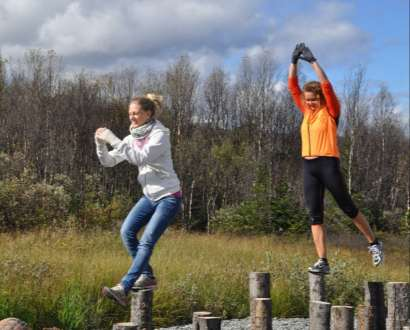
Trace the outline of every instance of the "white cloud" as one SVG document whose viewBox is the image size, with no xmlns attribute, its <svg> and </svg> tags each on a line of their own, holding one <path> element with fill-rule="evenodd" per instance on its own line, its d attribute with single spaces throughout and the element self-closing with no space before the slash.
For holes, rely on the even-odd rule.
<svg viewBox="0 0 410 330">
<path fill-rule="evenodd" d="M 309 44 L 316 54 L 327 61 L 344 61 L 361 50 L 366 50 L 368 37 L 349 20 L 351 7 L 341 2 L 320 2 L 301 13 L 292 15 L 281 21 L 274 16 L 276 12 L 262 11 L 261 5 L 269 4 L 268 0 L 249 1 L 245 0 L 210 0 L 206 1 L 194 0 L 171 1 L 167 0 L 122 0 L 118 1 L 100 0 L 77 1 L 73 0 L 3 0 L 0 4 L 0 41 L 2 55 L 17 57 L 30 48 L 53 49 L 64 58 L 69 67 L 82 67 L 96 69 L 111 68 L 116 65 L 132 64 L 137 65 L 162 66 L 183 54 L 189 54 L 197 68 L 202 71 L 212 66 L 218 65 L 235 53 L 257 55 L 266 50 L 271 50 L 277 61 L 287 62 L 294 44 L 302 40 Z"/>
<path fill-rule="evenodd" d="M 121 14 L 117 8 L 113 8 L 112 12 L 103 12 L 97 11 L 90 15 L 82 11 L 80 3 L 74 2 L 67 7 L 64 13 L 57 15 L 51 19 L 46 21 L 39 29 L 39 36 L 38 41 L 41 46 L 55 49 L 64 56 L 68 56 L 92 53 L 109 53 L 118 55 L 127 50 L 127 41 L 130 33 L 123 22 Z"/>
<path fill-rule="evenodd" d="M 287 91 L 287 85 L 286 83 L 282 81 L 279 81 L 274 84 L 273 88 L 275 92 L 282 92 Z"/>
<path fill-rule="evenodd" d="M 403 106 L 400 104 L 399 104 L 395 106 L 393 110 L 393 113 L 397 115 L 401 114 L 403 110 Z"/>
<path fill-rule="evenodd" d="M 260 24 L 257 8 L 260 1 L 235 0 L 223 1 L 212 0 L 205 2 L 197 0 L 182 0 L 175 2 L 164 0 L 124 0 L 116 2 L 105 0 L 84 2 L 69 0 L 61 1 L 59 7 L 51 0 L 40 0 L 36 2 L 28 0 L 8 0 L 0 5 L 0 16 L 8 17 L 0 23 L 0 41 L 2 52 L 16 54 L 19 49 L 38 48 L 53 49 L 69 61 L 77 64 L 88 57 L 96 57 L 96 67 L 102 62 L 113 62 L 123 59 L 153 58 L 165 59 L 189 52 L 203 54 L 205 49 L 211 57 L 219 56 L 232 47 L 242 48 L 250 45 L 260 38 L 257 32 Z"/>
<path fill-rule="evenodd" d="M 393 113 L 398 117 L 402 124 L 406 125 L 408 128 L 410 117 L 409 119 L 410 115 L 409 113 L 410 111 L 408 100 L 406 103 L 400 103 L 395 106 L 393 110 Z"/>
<path fill-rule="evenodd" d="M 65 8 L 69 0 L 61 0 L 57 1 L 49 0 L 38 0 L 34 1 L 30 0 L 2 0 L 0 3 L 0 40 L 1 44 L 8 44 L 11 48 L 13 45 L 28 46 L 35 44 L 39 27 L 43 24 L 45 20 L 53 16 L 57 13 Z"/>
<path fill-rule="evenodd" d="M 319 1 L 309 9 L 304 10 L 303 13 L 294 14 L 286 19 L 280 26 L 272 24 L 271 32 L 267 38 L 267 43 L 273 50 L 279 60 L 284 61 L 288 61 L 294 46 L 299 42 L 305 42 L 312 50 L 316 56 L 328 63 L 332 62 L 334 63 L 347 62 L 354 60 L 354 56 L 361 55 L 369 50 L 369 44 L 370 40 L 367 34 L 352 23 L 348 17 L 353 8 L 350 4 L 333 1 L 329 2 Z"/>
<path fill-rule="evenodd" d="M 200 72 L 204 74 L 208 74 L 216 67 L 222 67 L 223 65 L 223 57 L 213 52 L 206 51 L 204 52 L 194 53 L 188 54 L 192 59 L 193 57 L 193 66 Z"/>
</svg>

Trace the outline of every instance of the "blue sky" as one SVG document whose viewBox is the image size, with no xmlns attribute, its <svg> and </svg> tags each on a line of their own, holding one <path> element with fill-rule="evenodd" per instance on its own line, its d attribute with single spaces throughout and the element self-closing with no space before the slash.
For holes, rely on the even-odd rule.
<svg viewBox="0 0 410 330">
<path fill-rule="evenodd" d="M 363 62 L 367 67 L 367 72 L 368 78 L 376 84 L 380 82 L 386 82 L 393 93 L 398 103 L 402 107 L 401 111 L 408 115 L 409 109 L 409 0 L 381 1 L 371 1 L 367 0 L 354 2 L 357 9 L 353 13 L 352 20 L 355 24 L 368 34 L 371 41 L 369 53 L 365 57 Z M 360 63 L 360 57 L 355 60 Z M 334 71 L 338 71 L 336 67 Z"/>
<path fill-rule="evenodd" d="M 402 111 L 409 111 L 409 0 L 404 0 L 388 1 L 385 0 L 381 1 L 358 1 L 358 9 L 353 18 L 355 23 L 371 36 L 372 44 L 368 62 L 368 74 L 371 79 L 378 81 L 385 81 L 394 93 L 397 100 L 403 107 Z"/>
<path fill-rule="evenodd" d="M 409 0 L 338 0 L 294 0 L 290 1 L 268 0 L 177 0 L 173 1 L 163 0 L 1 0 L 0 5 L 0 50 L 3 57 L 19 58 L 30 48 L 54 49 L 64 60 L 66 70 L 71 71 L 81 70 L 106 71 L 125 66 L 165 68 L 182 54 L 188 54 L 197 68 L 205 75 L 213 66 L 222 65 L 234 76 L 242 55 L 255 55 L 264 50 L 271 51 L 284 77 L 293 47 L 298 42 L 303 41 L 309 45 L 337 88 L 341 91 L 343 79 L 358 65 L 366 66 L 370 93 L 374 93 L 381 82 L 385 82 L 396 99 L 403 121 L 407 120 L 409 111 Z M 311 71 L 305 65 L 302 70 L 310 77 Z"/>
<path fill-rule="evenodd" d="M 343 81 L 351 71 L 359 66 L 365 66 L 368 83 L 368 89 L 370 93 L 376 93 L 381 83 L 387 84 L 395 99 L 404 122 L 409 120 L 409 0 L 378 1 L 363 0 L 361 1 L 327 1 L 327 3 L 340 4 L 338 19 L 345 22 L 350 23 L 357 29 L 362 38 L 363 47 L 354 43 L 352 48 L 347 46 L 343 52 L 343 56 L 339 57 L 334 61 L 326 53 L 326 47 L 332 47 L 332 42 L 328 41 L 323 45 L 319 45 L 320 50 L 318 58 L 336 87 L 340 90 L 343 88 Z M 306 17 L 303 27 L 316 25 L 314 15 L 325 2 L 316 1 L 295 0 L 285 4 L 278 1 L 269 1 L 261 4 L 265 17 L 277 19 L 279 24 L 285 24 L 295 16 L 299 18 Z M 299 39 L 294 38 L 292 44 L 302 40 L 311 46 L 312 50 L 316 48 L 310 44 L 317 44 L 316 34 L 307 34 Z M 225 63 L 228 67 L 235 68 L 240 60 L 241 54 L 236 55 L 226 59 Z M 311 71 L 306 65 L 303 71 L 310 78 L 314 78 Z M 289 55 L 293 48 L 288 48 Z"/>
</svg>

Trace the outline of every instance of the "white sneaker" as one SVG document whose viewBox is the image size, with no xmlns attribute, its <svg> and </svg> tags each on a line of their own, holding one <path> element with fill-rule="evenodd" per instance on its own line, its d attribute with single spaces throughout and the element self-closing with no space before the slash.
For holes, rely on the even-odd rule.
<svg viewBox="0 0 410 330">
<path fill-rule="evenodd" d="M 319 259 L 315 264 L 308 268 L 308 270 L 310 273 L 317 274 L 325 274 L 325 275 L 330 273 L 330 268 L 329 263 L 321 259 Z"/>
<path fill-rule="evenodd" d="M 369 252 L 370 253 L 372 257 L 372 261 L 374 266 L 378 266 L 382 263 L 384 258 L 383 248 L 383 244 L 380 240 L 377 244 L 370 245 L 368 248 Z"/>
<path fill-rule="evenodd" d="M 106 297 L 115 301 L 122 306 L 125 307 L 128 305 L 128 298 L 122 285 L 123 284 L 117 284 L 117 285 L 111 288 L 107 287 L 103 287 L 102 291 L 102 295 Z"/>
</svg>

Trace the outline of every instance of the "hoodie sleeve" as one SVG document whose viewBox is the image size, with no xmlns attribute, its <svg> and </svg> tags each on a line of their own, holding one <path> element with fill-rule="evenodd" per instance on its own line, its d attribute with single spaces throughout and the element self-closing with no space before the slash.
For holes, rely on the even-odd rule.
<svg viewBox="0 0 410 330">
<path fill-rule="evenodd" d="M 169 132 L 161 130 L 153 133 L 149 138 L 149 141 L 140 149 L 132 144 L 124 141 L 117 145 L 115 149 L 115 154 L 122 158 L 133 164 L 138 166 L 153 162 L 170 148 Z"/>
<path fill-rule="evenodd" d="M 115 149 L 108 151 L 107 145 L 96 140 L 96 150 L 97 156 L 102 166 L 107 167 L 113 167 L 119 163 L 125 160 L 121 155 L 117 153 Z M 122 144 L 125 140 L 125 139 L 121 142 Z"/>
</svg>

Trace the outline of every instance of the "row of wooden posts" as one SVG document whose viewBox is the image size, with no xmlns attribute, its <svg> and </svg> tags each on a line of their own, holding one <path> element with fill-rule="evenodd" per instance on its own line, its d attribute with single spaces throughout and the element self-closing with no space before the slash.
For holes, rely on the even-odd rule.
<svg viewBox="0 0 410 330">
<path fill-rule="evenodd" d="M 408 282 L 389 282 L 386 284 L 387 302 L 387 309 L 385 303 L 385 288 L 383 282 L 372 282 L 364 281 L 364 303 L 356 307 L 357 330 L 410 330 L 410 287 Z M 354 330 L 354 308 L 351 306 L 333 306 L 328 302 L 326 302 L 325 281 L 325 276 L 312 274 L 309 274 L 310 300 L 309 311 L 310 329 L 319 330 Z"/>
<path fill-rule="evenodd" d="M 410 287 L 408 282 L 390 282 L 386 283 L 387 301 L 387 309 L 385 305 L 385 290 L 383 282 L 366 282 L 364 284 L 364 304 L 356 307 L 357 330 L 410 330 Z M 314 330 L 354 330 L 354 308 L 350 306 L 333 306 L 326 301 L 325 282 L 325 275 L 309 273 L 309 293 L 310 297 L 309 312 L 309 329 Z M 249 276 L 249 298 L 251 322 L 251 330 L 272 330 L 272 303 L 270 295 L 270 274 L 265 272 L 251 272 Z M 131 292 L 131 318 L 130 322 L 114 324 L 113 330 L 153 330 L 152 313 L 153 291 L 148 289 Z M 211 312 L 203 311 L 193 312 L 192 326 L 193 330 L 221 330 L 222 317 L 212 316 Z"/>
</svg>

